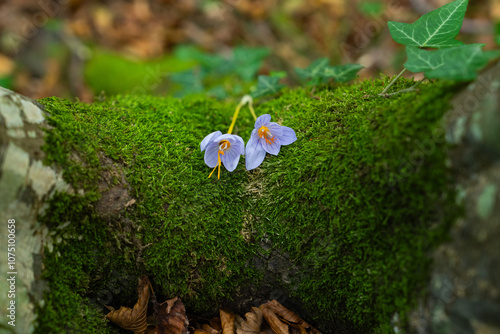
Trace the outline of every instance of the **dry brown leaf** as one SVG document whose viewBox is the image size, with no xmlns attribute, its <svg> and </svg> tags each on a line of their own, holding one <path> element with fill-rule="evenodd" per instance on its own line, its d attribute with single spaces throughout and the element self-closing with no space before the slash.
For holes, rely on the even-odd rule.
<svg viewBox="0 0 500 334">
<path fill-rule="evenodd" d="M 308 333 L 319 334 L 321 333 L 298 316 L 293 312 L 289 310 L 275 300 L 273 300 L 268 302 L 264 305 L 268 308 L 284 323 L 300 331 L 300 334 L 306 334 Z"/>
<path fill-rule="evenodd" d="M 225 334 L 235 334 L 234 327 L 235 319 L 236 315 L 229 310 L 220 309 L 220 315 L 222 327 L 222 333 Z"/>
<path fill-rule="evenodd" d="M 272 329 L 268 327 L 269 328 L 262 329 L 260 333 L 261 334 L 275 334 Z"/>
<path fill-rule="evenodd" d="M 153 325 L 151 325 L 147 327 L 145 334 L 160 334 L 160 333 L 157 327 Z"/>
<path fill-rule="evenodd" d="M 0 77 L 6 76 L 11 74 L 13 72 L 15 65 L 14 61 L 13 61 L 8 57 L 2 54 L 0 54 Z"/>
<path fill-rule="evenodd" d="M 316 329 L 310 325 L 291 311 L 287 309 L 275 300 L 271 300 L 273 301 L 268 302 L 271 306 L 276 314 L 282 318 L 282 320 L 295 327 L 299 326 L 305 329 L 307 333 L 319 334 L 320 332 Z"/>
<path fill-rule="evenodd" d="M 137 334 L 141 334 L 145 332 L 147 327 L 146 315 L 148 302 L 150 294 L 149 286 L 150 284 L 148 279 L 146 276 L 142 276 L 139 280 L 138 287 L 138 300 L 132 309 L 123 306 L 116 310 L 112 307 L 106 306 L 111 311 L 106 316 L 106 318 L 123 328 L 132 331 Z"/>
<path fill-rule="evenodd" d="M 203 330 L 210 334 L 218 334 L 222 333 L 222 329 L 218 330 L 217 328 L 213 328 L 213 327 L 207 324 L 203 324 L 202 327 Z"/>
<path fill-rule="evenodd" d="M 237 321 L 235 322 L 236 334 L 259 334 L 262 322 L 263 315 L 261 310 L 256 307 L 252 307 L 252 311 L 245 314 L 246 320 L 245 322 L 241 317 L 237 317 Z"/>
<path fill-rule="evenodd" d="M 289 330 L 288 325 L 280 321 L 278 317 L 269 306 L 268 303 L 259 306 L 259 308 L 263 313 L 263 315 L 265 319 L 275 334 L 290 334 Z"/>
<path fill-rule="evenodd" d="M 222 330 L 221 319 L 219 317 L 215 317 L 210 320 L 210 327 L 214 328 L 214 329 L 219 331 L 222 332 Z"/>
<path fill-rule="evenodd" d="M 187 334 L 189 322 L 188 322 L 184 305 L 178 297 L 175 297 L 164 302 L 160 304 L 156 302 L 156 300 L 153 301 L 154 311 L 155 309 L 154 316 L 157 320 L 158 324 L 157 329 L 159 334 Z"/>
</svg>

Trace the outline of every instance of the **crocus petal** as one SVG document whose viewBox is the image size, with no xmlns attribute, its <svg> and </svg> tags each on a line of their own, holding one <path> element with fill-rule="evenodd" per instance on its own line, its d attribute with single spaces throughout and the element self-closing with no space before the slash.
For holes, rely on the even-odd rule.
<svg viewBox="0 0 500 334">
<path fill-rule="evenodd" d="M 255 126 L 256 130 L 257 129 L 264 125 L 265 125 L 270 122 L 271 118 L 272 117 L 268 114 L 264 114 L 260 116 L 256 119 Z"/>
<path fill-rule="evenodd" d="M 265 157 L 266 152 L 261 145 L 258 138 L 257 132 L 258 131 L 254 129 L 248 142 L 247 142 L 245 154 L 245 164 L 247 170 L 251 170 L 257 168 L 261 164 Z"/>
<path fill-rule="evenodd" d="M 219 142 L 223 140 L 227 140 L 231 142 L 232 143 L 236 141 L 235 137 L 237 137 L 236 135 L 228 134 L 222 134 L 224 135 L 220 135 L 217 137 L 213 137 L 213 141 L 218 143 Z"/>
<path fill-rule="evenodd" d="M 297 139 L 296 135 L 294 130 L 290 128 L 285 126 L 281 126 L 283 133 L 279 138 L 281 145 L 288 145 L 296 141 Z"/>
<path fill-rule="evenodd" d="M 236 146 L 237 147 L 240 154 L 244 154 L 244 143 L 243 139 L 239 136 L 230 134 L 223 134 L 225 135 L 221 135 L 214 139 L 214 142 L 218 143 L 223 140 L 227 140 L 231 143 L 231 147 Z"/>
<path fill-rule="evenodd" d="M 240 136 L 234 135 L 234 136 L 237 141 L 238 142 L 239 142 L 242 148 L 242 150 L 240 154 L 244 154 L 244 149 L 245 145 L 243 140 Z"/>
<path fill-rule="evenodd" d="M 219 136 L 222 135 L 221 131 L 216 131 L 211 133 L 204 138 L 200 144 L 200 147 L 201 151 L 205 150 L 205 149 L 207 145 L 210 141 L 210 140 Z"/>
<path fill-rule="evenodd" d="M 228 135 L 226 136 L 231 136 L 226 139 L 230 141 L 232 147 L 238 147 L 238 151 L 240 155 L 244 154 L 244 149 L 245 145 L 243 140 L 240 136 L 234 135 Z M 224 135 L 220 137 L 224 137 L 227 135 Z"/>
<path fill-rule="evenodd" d="M 282 126 L 274 122 L 270 122 L 267 126 L 270 131 L 272 135 L 279 137 L 282 136 L 283 133 Z"/>
<path fill-rule="evenodd" d="M 224 155 L 221 155 L 221 160 L 226 169 L 231 172 L 235 169 L 238 163 L 241 156 L 238 151 L 234 149 L 231 147 L 230 149 L 224 152 Z"/>
<path fill-rule="evenodd" d="M 238 140 L 231 144 L 231 149 L 233 149 L 241 155 L 244 154 L 244 147 L 245 149 L 244 143 L 242 143 Z"/>
<path fill-rule="evenodd" d="M 206 146 L 206 152 L 205 150 L 204 160 L 207 165 L 211 168 L 217 166 L 218 162 L 218 143 L 211 142 L 211 143 Z"/>
<path fill-rule="evenodd" d="M 265 151 L 273 155 L 278 155 L 281 145 L 279 138 L 275 137 L 273 141 L 269 144 L 265 139 L 266 138 L 262 138 L 261 137 L 260 142 Z"/>
</svg>

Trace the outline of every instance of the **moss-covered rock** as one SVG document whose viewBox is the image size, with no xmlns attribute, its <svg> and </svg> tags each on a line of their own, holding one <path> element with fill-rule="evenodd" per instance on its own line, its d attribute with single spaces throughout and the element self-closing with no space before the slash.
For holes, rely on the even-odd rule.
<svg viewBox="0 0 500 334">
<path fill-rule="evenodd" d="M 255 106 L 257 114 L 269 113 L 275 121 L 295 129 L 298 140 L 290 146 L 284 146 L 278 156 L 268 156 L 257 170 L 247 172 L 242 162 L 232 174 L 222 169 L 220 179 L 207 177 L 211 170 L 204 163 L 198 144 L 207 134 L 217 130 L 226 131 L 236 104 L 200 98 L 178 100 L 170 97 L 120 96 L 89 105 L 52 98 L 39 101 L 51 115 L 50 123 L 54 128 L 47 133 L 45 150 L 48 161 L 64 168 L 66 178 L 81 194 L 63 194 L 53 199 L 44 220 L 53 232 L 54 246 L 46 255 L 45 274 L 51 289 L 39 311 L 38 332 L 43 333 L 77 329 L 90 333 L 118 331 L 113 326 L 105 324 L 96 309 L 105 310 L 98 304 L 132 306 L 135 301 L 136 276 L 148 274 L 159 297 L 181 296 L 189 313 L 211 312 L 243 291 L 245 286 L 261 286 L 267 267 L 254 265 L 262 250 L 260 241 L 265 240 L 289 258 L 290 265 L 280 284 L 302 303 L 305 314 L 325 332 L 347 327 L 351 332 L 390 332 L 392 318 L 397 314 L 402 322 L 425 285 L 430 262 L 427 254 L 445 238 L 447 230 L 456 216 L 451 176 L 446 164 L 446 148 L 440 122 L 456 87 L 448 83 L 423 84 L 417 93 L 396 95 L 390 99 L 376 96 L 388 79 L 365 81 L 311 94 L 308 88 L 286 90 L 278 97 Z M 130 200 L 116 216 L 106 216 L 94 209 L 103 191 L 103 179 L 109 186 L 120 185 L 135 202 Z M 244 108 L 233 132 L 247 141 L 253 126 L 253 120 Z M 402 79 L 395 89 L 407 88 L 413 83 Z M 111 158 L 113 168 L 102 162 Z"/>
</svg>

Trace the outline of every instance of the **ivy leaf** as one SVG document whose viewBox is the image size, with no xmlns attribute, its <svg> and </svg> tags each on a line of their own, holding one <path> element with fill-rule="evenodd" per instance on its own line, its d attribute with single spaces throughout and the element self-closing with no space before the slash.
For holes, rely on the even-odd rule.
<svg viewBox="0 0 500 334">
<path fill-rule="evenodd" d="M 363 69 L 363 66 L 356 64 L 345 64 L 347 65 L 332 66 L 326 67 L 323 72 L 323 77 L 329 78 L 333 78 L 337 82 L 346 82 L 355 79 L 359 70 Z"/>
<path fill-rule="evenodd" d="M 257 88 L 255 91 L 250 94 L 254 98 L 270 94 L 273 94 L 279 92 L 285 85 L 279 83 L 280 78 L 276 77 L 271 77 L 263 75 L 259 75 L 258 80 Z"/>
<path fill-rule="evenodd" d="M 214 97 L 219 100 L 222 100 L 228 97 L 228 94 L 226 90 L 223 85 L 218 85 L 208 90 L 207 94 Z"/>
<path fill-rule="evenodd" d="M 333 78 L 336 82 L 346 82 L 353 79 L 357 77 L 357 73 L 363 66 L 356 64 L 350 64 L 335 66 L 328 66 L 329 60 L 326 58 L 321 58 L 311 63 L 309 67 L 305 68 L 306 69 L 295 68 L 295 70 L 301 79 L 306 79 L 311 78 L 313 84 L 317 84 L 323 82 L 327 82 L 327 79 Z"/>
<path fill-rule="evenodd" d="M 203 70 L 199 70 L 193 69 L 194 70 L 189 70 L 170 74 L 169 79 L 174 83 L 179 84 L 181 89 L 174 95 L 181 97 L 192 94 L 201 93 L 204 89 L 202 81 L 205 74 Z"/>
<path fill-rule="evenodd" d="M 328 65 L 329 61 L 327 58 L 322 58 L 317 60 L 316 60 L 309 65 L 310 66 L 304 69 L 296 68 L 295 69 L 296 73 L 298 74 L 301 79 L 313 78 L 314 79 L 321 77 L 322 77 L 323 74 L 325 69 Z"/>
<path fill-rule="evenodd" d="M 255 76 L 255 75 L 260 68 L 262 64 L 263 59 L 270 54 L 269 49 L 265 48 L 236 47 L 233 51 L 233 60 L 236 73 L 245 81 L 251 81 Z"/>
<path fill-rule="evenodd" d="M 497 51 L 483 52 L 482 48 L 485 44 L 470 44 L 449 48 L 436 50 L 432 51 L 420 49 L 413 46 L 407 46 L 406 50 L 408 59 L 404 66 L 409 70 L 413 72 L 424 72 L 425 76 L 430 79 L 438 79 L 471 80 L 477 77 L 477 71 L 486 65 L 490 59 L 497 57 L 500 53 Z"/>
<path fill-rule="evenodd" d="M 457 46 L 463 43 L 454 39 L 458 34 L 462 25 L 467 6 L 468 0 L 456 0 L 450 3 L 428 13 L 424 15 L 415 22 L 411 24 L 396 22 L 388 22 L 389 30 L 392 37 L 398 43 L 409 46 L 443 48 Z"/>
</svg>

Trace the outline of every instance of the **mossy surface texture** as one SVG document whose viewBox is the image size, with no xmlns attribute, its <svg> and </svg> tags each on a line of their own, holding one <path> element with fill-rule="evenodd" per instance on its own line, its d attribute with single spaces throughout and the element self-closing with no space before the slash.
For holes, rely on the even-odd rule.
<svg viewBox="0 0 500 334">
<path fill-rule="evenodd" d="M 216 130 L 227 131 L 236 102 L 218 102 L 212 99 L 120 96 L 90 105 L 69 102 L 53 98 L 40 101 L 51 115 L 52 130 L 47 134 L 47 162 L 56 163 L 66 170 L 67 179 L 78 188 L 86 188 L 87 197 L 63 195 L 53 201 L 49 213 L 53 231 L 57 225 L 70 219 L 73 232 L 56 232 L 62 239 L 46 257 L 46 275 L 51 287 L 45 306 L 40 309 L 41 328 L 50 323 L 74 323 L 76 328 L 86 322 L 93 332 L 116 331 L 115 327 L 104 324 L 92 309 L 98 305 L 100 291 L 109 292 L 108 305 L 132 307 L 135 302 L 136 275 L 148 274 L 160 297 L 169 298 L 180 295 L 190 313 L 215 310 L 225 300 L 230 300 L 239 286 L 258 281 L 260 273 L 251 266 L 261 238 L 269 238 L 275 248 L 288 253 L 296 268 L 287 287 L 317 319 L 311 319 L 328 331 L 328 324 L 344 320 L 356 331 L 390 332 L 392 316 L 397 312 L 402 321 L 425 285 L 429 267 L 429 251 L 445 238 L 448 227 L 456 216 L 450 174 L 446 167 L 446 151 L 440 122 L 455 88 L 447 83 L 423 84 L 419 92 L 384 98 L 376 96 L 388 79 L 360 82 L 310 94 L 310 88 L 286 90 L 278 97 L 255 104 L 256 114 L 270 113 L 272 120 L 295 129 L 298 141 L 282 148 L 278 156 L 267 156 L 260 168 L 249 172 L 244 169 L 244 157 L 232 174 L 223 168 L 220 181 L 204 163 L 199 144 L 206 135 Z M 98 218 L 91 206 L 98 196 L 99 152 L 122 165 L 136 203 L 122 212 L 122 218 L 132 222 L 131 232 L 145 247 L 139 256 L 120 225 Z M 234 132 L 247 141 L 254 123 L 248 111 L 242 109 Z M 401 79 L 395 90 L 409 87 L 413 82 Z M 86 243 L 64 243 L 80 234 Z M 76 150 L 80 159 L 69 159 Z"/>
</svg>

